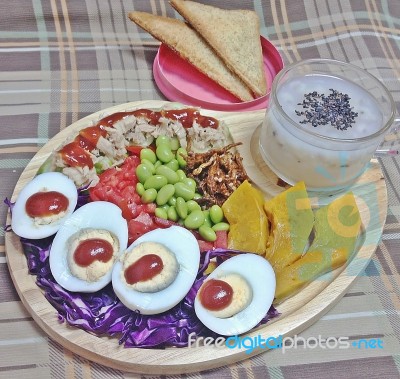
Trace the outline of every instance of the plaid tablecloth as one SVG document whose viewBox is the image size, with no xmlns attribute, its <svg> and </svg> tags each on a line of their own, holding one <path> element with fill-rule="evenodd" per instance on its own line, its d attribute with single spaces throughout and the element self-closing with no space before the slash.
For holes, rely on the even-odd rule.
<svg viewBox="0 0 400 379">
<path fill-rule="evenodd" d="M 156 14 L 178 17 L 167 1 L 35 0 L 0 1 L 0 198 L 10 197 L 21 172 L 38 149 L 58 132 L 83 116 L 113 105 L 139 100 L 165 99 L 153 80 L 152 66 L 159 44 L 127 19 L 127 12 L 133 10 L 149 11 Z M 353 340 L 374 339 L 381 342 L 382 347 L 345 349 L 300 348 L 283 353 L 279 350 L 267 352 L 242 362 L 206 372 L 184 376 L 192 378 L 336 378 L 400 378 L 400 183 L 399 178 L 400 158 L 383 158 L 381 162 L 388 189 L 389 209 L 383 236 L 375 255 L 365 271 L 338 304 L 317 322 L 300 335 L 305 338 L 310 337 L 348 336 Z M 350 62 L 367 70 L 381 80 L 391 92 L 399 110 L 400 106 L 400 0 L 394 0 L 273 0 L 267 1 L 253 0 L 203 0 L 221 7 L 254 9 L 261 19 L 261 34 L 273 42 L 287 63 L 307 58 L 325 57 Z M 134 378 L 142 376 L 111 369 L 88 361 L 70 352 L 46 336 L 24 308 L 12 284 L 6 262 L 4 233 L 0 230 L 0 378 Z M 0 207 L 1 221 L 5 223 L 7 206 Z"/>
</svg>

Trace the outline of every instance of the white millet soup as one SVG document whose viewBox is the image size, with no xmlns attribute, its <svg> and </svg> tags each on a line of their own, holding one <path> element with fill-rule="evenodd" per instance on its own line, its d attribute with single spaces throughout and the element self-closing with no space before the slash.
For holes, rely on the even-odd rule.
<svg viewBox="0 0 400 379">
<path fill-rule="evenodd" d="M 277 175 L 290 184 L 304 180 L 309 190 L 330 190 L 347 186 L 364 171 L 379 142 L 377 138 L 365 139 L 381 130 L 384 123 L 383 115 L 376 100 L 362 87 L 342 77 L 315 73 L 284 79 L 276 88 L 276 97 L 271 99 L 261 131 L 260 144 L 260 152 L 266 162 Z"/>
</svg>

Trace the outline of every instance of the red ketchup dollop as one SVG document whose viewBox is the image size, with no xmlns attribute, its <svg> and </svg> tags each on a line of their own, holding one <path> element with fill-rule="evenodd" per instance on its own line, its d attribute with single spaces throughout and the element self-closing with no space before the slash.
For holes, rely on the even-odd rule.
<svg viewBox="0 0 400 379">
<path fill-rule="evenodd" d="M 31 217 L 45 217 L 57 215 L 68 209 L 69 201 L 67 197 L 61 193 L 56 191 L 41 191 L 43 192 L 38 192 L 32 195 L 27 199 L 25 207 L 26 213 Z"/>
<path fill-rule="evenodd" d="M 111 243 L 103 239 L 99 238 L 90 238 L 79 243 L 77 247 L 74 252 L 74 259 L 77 265 L 84 267 L 88 266 L 96 260 L 106 263 L 112 258 L 113 254 L 113 247 Z"/>
<path fill-rule="evenodd" d="M 125 269 L 124 273 L 125 279 L 128 284 L 133 284 L 151 279 L 160 273 L 164 267 L 162 259 L 158 255 L 154 254 L 146 254 L 140 258 L 135 262 Z"/>
<path fill-rule="evenodd" d="M 203 284 L 199 297 L 199 299 L 203 307 L 211 311 L 218 311 L 223 309 L 227 307 L 232 302 L 233 296 L 233 290 L 231 286 L 226 282 L 222 280 L 210 279 Z"/>
</svg>

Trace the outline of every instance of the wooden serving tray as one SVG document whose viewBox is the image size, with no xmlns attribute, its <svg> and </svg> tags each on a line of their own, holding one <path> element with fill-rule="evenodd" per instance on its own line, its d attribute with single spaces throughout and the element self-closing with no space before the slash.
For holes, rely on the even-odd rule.
<svg viewBox="0 0 400 379">
<path fill-rule="evenodd" d="M 101 364 L 124 371 L 149 374 L 173 374 L 194 372 L 218 367 L 242 360 L 265 351 L 259 348 L 247 355 L 245 349 L 209 346 L 194 348 L 144 349 L 136 348 L 126 348 L 119 346 L 117 338 L 97 337 L 74 327 L 59 323 L 55 310 L 48 302 L 35 282 L 35 276 L 28 274 L 27 262 L 18 236 L 11 232 L 7 232 L 5 237 L 7 260 L 12 279 L 21 300 L 34 319 L 48 336 L 78 355 Z M 293 297 L 285 301 L 277 307 L 281 315 L 267 324 L 252 331 L 246 335 L 253 338 L 259 335 L 263 338 L 295 335 L 310 326 L 332 307 L 346 292 L 348 288 L 366 266 L 374 253 L 381 236 L 387 213 L 387 195 L 385 181 L 377 161 L 372 160 L 369 168 L 351 189 L 355 195 L 362 219 L 363 229 L 358 250 L 347 267 L 342 267 L 316 280 Z M 223 120 L 228 127 L 235 142 L 244 142 L 239 148 L 247 172 L 252 181 L 265 193 L 266 198 L 272 197 L 284 189 L 278 185 L 278 179 L 263 162 L 258 153 L 257 135 L 264 116 L 265 110 L 248 112 L 232 113 L 202 110 L 202 113 Z M 142 101 L 115 106 L 88 116 L 74 123 L 51 139 L 33 158 L 23 172 L 14 190 L 12 201 L 16 199 L 21 189 L 36 173 L 40 166 L 52 152 L 62 144 L 68 135 L 73 134 L 102 117 L 115 112 L 143 108 L 157 109 L 169 103 L 160 101 Z M 311 199 L 316 206 L 331 201 L 333 197 L 316 196 Z M 11 224 L 10 213 L 6 223 Z"/>
</svg>

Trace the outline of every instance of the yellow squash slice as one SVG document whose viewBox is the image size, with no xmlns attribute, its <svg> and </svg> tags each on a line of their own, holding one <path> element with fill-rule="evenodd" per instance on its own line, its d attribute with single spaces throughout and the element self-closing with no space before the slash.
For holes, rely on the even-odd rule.
<svg viewBox="0 0 400 379">
<path fill-rule="evenodd" d="M 261 255 L 265 255 L 266 243 L 268 236 L 269 225 L 267 217 L 264 211 L 263 206 L 265 200 L 262 192 L 255 188 L 246 180 L 236 189 L 224 203 L 222 207 L 224 214 L 230 225 L 228 237 L 228 248 L 251 252 Z"/>
<path fill-rule="evenodd" d="M 303 287 L 323 274 L 333 270 L 341 266 L 349 260 L 353 253 L 360 230 L 361 224 L 361 220 L 357 205 L 352 193 L 348 193 L 326 206 L 321 208 L 315 212 L 315 237 L 310 247 L 304 256 L 299 259 L 279 272 L 276 278 L 277 282 L 275 297 L 275 302 L 280 302 L 298 291 Z"/>
<path fill-rule="evenodd" d="M 309 241 L 309 237 L 313 227 L 314 220 L 314 216 L 305 186 L 304 182 L 299 182 L 294 186 L 283 192 L 272 199 L 265 202 L 264 208 L 271 224 L 271 231 L 267 243 L 266 258 L 271 264 L 277 273 L 301 257 L 305 250 Z"/>
</svg>

